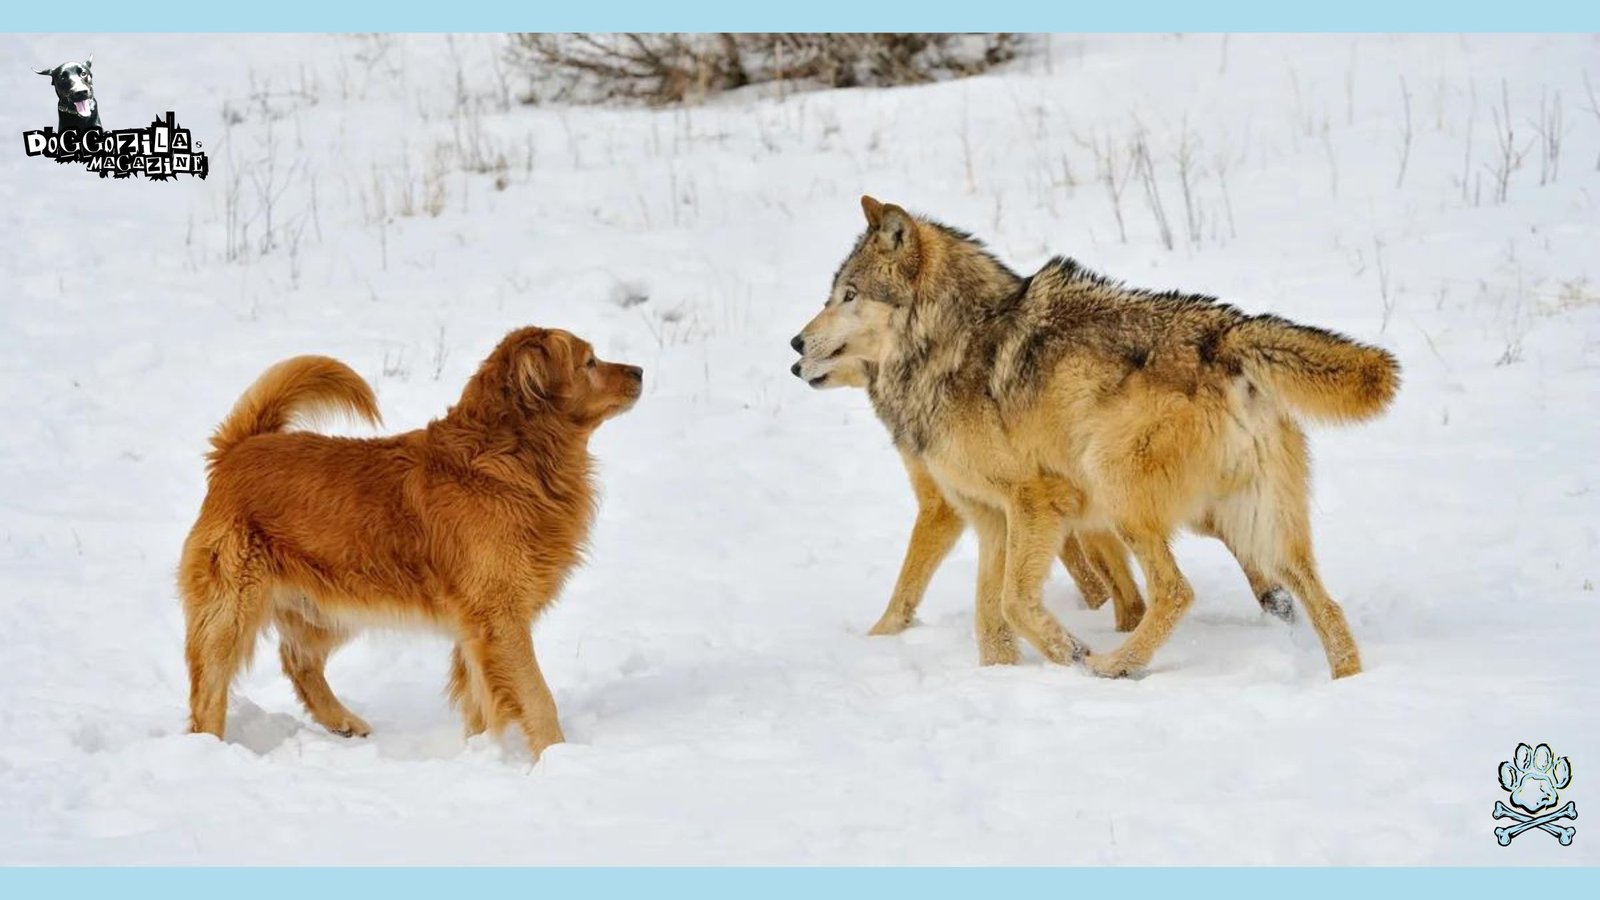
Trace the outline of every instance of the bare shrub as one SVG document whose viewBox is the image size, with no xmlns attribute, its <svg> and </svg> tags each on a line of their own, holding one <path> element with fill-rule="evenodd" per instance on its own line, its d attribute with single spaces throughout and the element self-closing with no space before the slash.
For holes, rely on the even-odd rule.
<svg viewBox="0 0 1600 900">
<path fill-rule="evenodd" d="M 614 100 L 660 105 L 696 102 L 721 91 L 774 82 L 782 89 L 905 85 L 973 75 L 1016 57 L 1022 39 L 1011 33 L 953 34 L 927 33 L 725 33 L 703 34 L 657 33 L 512 34 L 508 58 L 530 79 L 526 102 L 552 101 L 590 103 Z"/>
</svg>

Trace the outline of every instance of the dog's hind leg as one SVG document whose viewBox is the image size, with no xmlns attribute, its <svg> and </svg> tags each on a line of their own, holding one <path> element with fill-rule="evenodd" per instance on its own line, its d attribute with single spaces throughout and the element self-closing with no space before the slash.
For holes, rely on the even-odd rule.
<svg viewBox="0 0 1600 900">
<path fill-rule="evenodd" d="M 1080 532 L 1087 556 L 1109 586 L 1114 605 L 1115 627 L 1118 632 L 1131 632 L 1141 622 L 1146 610 L 1144 599 L 1129 567 L 1127 550 L 1113 532 Z"/>
<path fill-rule="evenodd" d="M 899 633 L 909 626 L 935 572 L 954 546 L 965 526 L 960 516 L 943 495 L 925 469 L 907 457 L 905 464 L 918 505 L 918 512 L 900 571 L 889 604 L 878 621 L 868 633 L 872 635 L 889 635 Z"/>
<path fill-rule="evenodd" d="M 315 721 L 334 734 L 346 737 L 367 737 L 371 732 L 370 726 L 341 703 L 326 681 L 325 666 L 328 658 L 336 649 L 349 640 L 349 633 L 340 629 L 326 627 L 310 620 L 298 610 L 280 604 L 275 610 L 275 624 L 280 636 L 279 656 L 284 674 L 291 680 L 296 694 Z"/>
<path fill-rule="evenodd" d="M 1088 661 L 1089 667 L 1097 674 L 1108 677 L 1122 677 L 1133 673 L 1147 665 L 1153 654 L 1166 640 L 1193 601 L 1192 588 L 1177 567 L 1168 544 L 1168 535 L 1154 527 L 1122 528 L 1124 541 L 1137 558 L 1144 573 L 1152 604 L 1140 623 L 1118 649 L 1109 654 L 1092 656 Z"/>
<path fill-rule="evenodd" d="M 237 672 L 249 663 L 258 636 L 263 626 L 268 604 L 267 590 L 259 560 L 248 547 L 237 550 L 201 548 L 193 551 L 186 546 L 180 579 L 183 589 L 186 624 L 186 660 L 190 678 L 190 731 L 223 738 L 230 685 Z"/>
<path fill-rule="evenodd" d="M 487 714 L 487 726 L 496 733 L 514 722 L 521 727 L 530 752 L 536 759 L 547 746 L 564 741 L 553 697 L 537 664 L 528 623 L 501 621 L 485 627 L 462 642 L 473 676 L 482 680 L 479 688 Z"/>
<path fill-rule="evenodd" d="M 472 676 L 463 646 L 458 643 L 452 650 L 448 695 L 451 703 L 462 712 L 467 737 L 472 737 L 485 731 L 487 726 L 483 704 L 478 688 L 479 679 Z"/>
<path fill-rule="evenodd" d="M 1043 584 L 1063 539 L 1066 528 L 1065 512 L 1059 507 L 1062 500 L 1043 487 L 1023 485 L 1009 497 L 1005 514 L 1005 558 L 1001 607 L 1005 619 L 1044 656 L 1054 662 L 1064 664 L 1077 661 L 1087 655 L 1088 648 L 1067 631 L 1044 606 L 1042 596 Z"/>
</svg>

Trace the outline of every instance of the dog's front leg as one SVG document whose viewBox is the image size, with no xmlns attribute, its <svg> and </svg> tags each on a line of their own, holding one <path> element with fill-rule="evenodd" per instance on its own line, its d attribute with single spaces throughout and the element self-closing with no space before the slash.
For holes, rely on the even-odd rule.
<svg viewBox="0 0 1600 900">
<path fill-rule="evenodd" d="M 485 691 L 481 674 L 475 673 L 469 664 L 463 646 L 459 643 L 452 649 L 451 668 L 447 690 L 450 701 L 462 713 L 466 736 L 470 738 L 484 732 L 488 725 L 483 699 Z"/>
<path fill-rule="evenodd" d="M 546 747 L 564 741 L 553 697 L 537 664 L 528 623 L 507 623 L 482 635 L 462 642 L 470 665 L 476 667 L 483 680 L 483 701 L 490 728 L 497 733 L 513 723 L 521 728 L 531 754 L 537 759 Z"/>
</svg>

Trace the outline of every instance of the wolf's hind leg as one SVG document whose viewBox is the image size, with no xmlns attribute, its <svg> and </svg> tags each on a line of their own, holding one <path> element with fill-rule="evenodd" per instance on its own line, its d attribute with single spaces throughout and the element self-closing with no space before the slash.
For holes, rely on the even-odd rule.
<svg viewBox="0 0 1600 900">
<path fill-rule="evenodd" d="M 965 523 L 920 464 L 907 460 L 906 466 L 918 504 L 918 512 L 897 580 L 887 608 L 868 634 L 875 635 L 889 635 L 899 633 L 909 626 L 935 572 L 951 550 L 965 527 Z"/>
<path fill-rule="evenodd" d="M 1280 569 L 1280 575 L 1305 605 L 1326 655 L 1332 676 L 1336 679 L 1360 673 L 1362 666 L 1358 650 L 1341 607 L 1329 596 L 1321 582 L 1308 546 L 1298 551 L 1290 551 Z"/>
<path fill-rule="evenodd" d="M 1088 648 L 1067 631 L 1043 605 L 1042 587 L 1065 532 L 1066 523 L 1064 513 L 1041 491 L 1023 488 L 1010 498 L 1005 515 L 1005 549 L 1004 582 L 1001 607 L 1004 618 L 1049 660 L 1064 665 L 1087 656 Z"/>
<path fill-rule="evenodd" d="M 1143 596 L 1128 566 L 1128 552 L 1120 540 L 1110 531 L 1080 533 L 1087 553 L 1097 570 L 1109 585 L 1114 607 L 1117 632 L 1131 632 L 1143 618 L 1146 608 Z"/>
<path fill-rule="evenodd" d="M 1102 676 L 1121 677 L 1131 674 L 1146 666 L 1156 650 L 1164 643 L 1193 600 L 1192 588 L 1177 567 L 1168 544 L 1168 536 L 1157 529 L 1135 528 L 1124 530 L 1124 538 L 1141 565 L 1151 596 L 1151 607 L 1129 637 L 1117 650 L 1109 654 L 1092 656 L 1088 662 L 1091 669 Z"/>
<path fill-rule="evenodd" d="M 1222 542 L 1233 556 L 1246 577 L 1253 595 L 1263 611 L 1285 622 L 1293 623 L 1295 617 L 1292 598 L 1283 585 L 1267 576 L 1251 562 L 1248 554 L 1241 551 L 1241 546 L 1218 528 L 1212 519 L 1208 518 L 1195 528 L 1198 533 L 1215 538 Z"/>
<path fill-rule="evenodd" d="M 1077 532 L 1069 532 L 1063 542 L 1059 554 L 1060 559 L 1072 578 L 1087 607 L 1092 610 L 1097 610 L 1112 596 L 1098 568 L 1087 557 L 1082 541 Z"/>
<path fill-rule="evenodd" d="M 371 732 L 370 726 L 341 703 L 324 677 L 326 662 L 333 652 L 349 640 L 349 633 L 341 629 L 327 627 L 312 621 L 295 609 L 280 605 L 275 611 L 275 624 L 280 636 L 279 654 L 283 672 L 291 680 L 296 694 L 314 720 L 332 733 L 346 737 L 367 737 Z"/>
</svg>

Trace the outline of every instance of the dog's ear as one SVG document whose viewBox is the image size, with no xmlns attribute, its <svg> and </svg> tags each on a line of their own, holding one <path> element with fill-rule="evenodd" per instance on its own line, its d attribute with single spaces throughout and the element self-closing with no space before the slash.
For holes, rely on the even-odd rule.
<svg viewBox="0 0 1600 900">
<path fill-rule="evenodd" d="M 550 360 L 548 352 L 542 343 L 529 343 L 519 350 L 513 362 L 514 381 L 524 396 L 530 399 L 542 399 L 547 397 L 551 384 Z"/>
<path fill-rule="evenodd" d="M 904 254 L 909 258 L 915 258 L 918 248 L 918 236 L 914 221 L 908 213 L 897 205 L 887 204 L 882 207 L 880 220 L 876 227 L 876 237 L 879 246 L 883 251 L 893 254 Z"/>
<path fill-rule="evenodd" d="M 863 195 L 861 199 L 861 205 L 869 226 L 874 229 L 878 227 L 882 220 L 884 205 L 874 198 L 868 195 Z"/>
<path fill-rule="evenodd" d="M 83 65 L 84 69 L 88 71 L 92 69 L 92 63 L 93 57 L 92 52 L 84 62 Z"/>
<path fill-rule="evenodd" d="M 525 398 L 531 401 L 547 401 L 561 399 L 566 393 L 570 383 L 571 349 L 564 343 L 546 332 L 537 339 L 527 342 L 520 348 L 513 362 L 514 379 Z"/>
<path fill-rule="evenodd" d="M 43 75 L 47 77 L 54 77 L 56 69 L 53 67 L 51 68 L 36 70 L 37 74 Z"/>
</svg>

